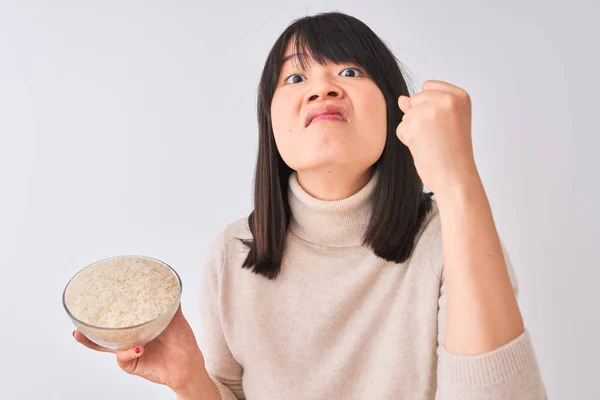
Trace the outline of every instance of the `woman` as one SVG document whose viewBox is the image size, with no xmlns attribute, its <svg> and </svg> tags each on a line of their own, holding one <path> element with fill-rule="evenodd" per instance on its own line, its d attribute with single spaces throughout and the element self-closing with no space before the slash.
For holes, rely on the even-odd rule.
<svg viewBox="0 0 600 400">
<path fill-rule="evenodd" d="M 166 331 L 145 347 L 116 352 L 119 365 L 125 371 L 171 387 L 180 399 L 434 399 L 543 399 L 545 394 L 536 359 L 515 298 L 515 285 L 510 262 L 495 229 L 490 206 L 476 168 L 471 143 L 471 104 L 467 92 L 446 82 L 429 81 L 412 98 L 394 56 L 372 30 L 357 19 L 340 13 L 326 13 L 297 20 L 282 33 L 270 52 L 261 79 L 258 103 L 259 145 L 255 178 L 254 210 L 248 218 L 230 224 L 212 245 L 207 266 L 201 305 L 204 328 L 199 346 L 180 309 Z M 88 341 L 80 332 L 74 332 L 77 341 L 97 351 L 110 351 Z M 423 192 L 425 184 L 436 196 Z"/>
</svg>

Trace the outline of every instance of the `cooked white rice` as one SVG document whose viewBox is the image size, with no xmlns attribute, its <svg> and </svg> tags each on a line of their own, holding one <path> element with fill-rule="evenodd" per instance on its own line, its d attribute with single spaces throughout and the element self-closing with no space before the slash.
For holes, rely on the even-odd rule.
<svg viewBox="0 0 600 400">
<path fill-rule="evenodd" d="M 137 257 L 119 257 L 99 262 L 84 269 L 75 276 L 69 285 L 65 294 L 65 304 L 73 316 L 79 320 L 88 324 L 104 328 L 122 328 L 141 324 L 158 317 L 170 309 L 177 300 L 180 290 L 179 282 L 173 271 L 155 259 Z"/>
</svg>

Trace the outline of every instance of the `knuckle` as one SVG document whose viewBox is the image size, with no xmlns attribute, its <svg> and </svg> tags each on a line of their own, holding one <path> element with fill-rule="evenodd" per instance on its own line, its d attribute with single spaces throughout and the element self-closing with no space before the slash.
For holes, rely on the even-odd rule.
<svg viewBox="0 0 600 400">
<path fill-rule="evenodd" d="M 465 103 L 470 101 L 470 96 L 466 90 L 462 89 L 460 90 L 459 90 L 456 96 L 456 102 Z"/>
<path fill-rule="evenodd" d="M 427 106 L 427 107 L 425 110 L 426 115 L 430 118 L 434 118 L 439 112 L 439 110 L 437 107 L 433 106 Z"/>
<path fill-rule="evenodd" d="M 446 109 L 452 109 L 456 108 L 457 105 L 457 101 L 456 97 L 450 94 L 444 94 L 442 98 L 442 103 Z"/>
<path fill-rule="evenodd" d="M 464 91 L 463 90 L 462 97 L 463 99 L 466 104 L 470 104 L 471 102 L 471 98 L 468 92 Z"/>
</svg>

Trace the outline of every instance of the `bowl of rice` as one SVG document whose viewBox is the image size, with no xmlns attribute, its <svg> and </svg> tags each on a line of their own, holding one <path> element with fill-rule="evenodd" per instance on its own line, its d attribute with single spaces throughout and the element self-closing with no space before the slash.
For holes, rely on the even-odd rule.
<svg viewBox="0 0 600 400">
<path fill-rule="evenodd" d="M 62 301 L 65 311 L 78 330 L 94 343 L 111 349 L 120 350 L 145 345 L 159 335 L 170 323 L 180 304 L 182 291 L 182 282 L 176 271 L 164 262 L 146 256 L 119 256 L 101 260 L 87 266 L 75 274 L 68 283 L 63 292 Z"/>
</svg>

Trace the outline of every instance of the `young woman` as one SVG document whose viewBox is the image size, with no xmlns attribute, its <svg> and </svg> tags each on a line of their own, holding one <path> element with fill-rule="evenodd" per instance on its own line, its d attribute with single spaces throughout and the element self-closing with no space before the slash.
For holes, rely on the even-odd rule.
<svg viewBox="0 0 600 400">
<path fill-rule="evenodd" d="M 122 370 L 171 387 L 180 399 L 465 399 L 542 399 L 546 397 L 534 352 L 516 301 L 516 286 L 510 260 L 496 231 L 490 207 L 475 164 L 471 140 L 471 104 L 467 92 L 447 82 L 426 81 L 418 94 L 411 96 L 394 55 L 363 22 L 342 13 L 327 13 L 298 19 L 280 35 L 269 54 L 262 74 L 258 102 L 259 146 L 255 176 L 254 210 L 248 218 L 231 223 L 213 243 L 207 265 L 201 304 L 203 329 L 199 345 L 180 310 L 159 338 L 141 348 L 115 352 Z M 80 332 L 74 332 L 77 341 L 97 351 L 110 351 L 88 341 Z M 436 196 L 423 192 L 426 185 Z"/>
</svg>

